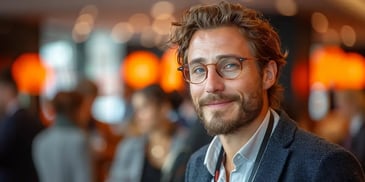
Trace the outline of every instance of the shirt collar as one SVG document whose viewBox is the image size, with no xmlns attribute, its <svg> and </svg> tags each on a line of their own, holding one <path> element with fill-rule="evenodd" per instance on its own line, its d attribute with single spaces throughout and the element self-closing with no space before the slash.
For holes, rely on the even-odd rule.
<svg viewBox="0 0 365 182">
<path fill-rule="evenodd" d="M 246 144 L 240 148 L 238 152 L 235 154 L 233 159 L 235 164 L 235 165 L 239 165 L 243 163 L 244 161 L 245 160 L 254 161 L 256 157 L 264 136 L 265 134 L 266 129 L 268 126 L 268 124 L 270 116 L 270 110 L 273 114 L 274 118 L 274 126 L 273 131 L 276 126 L 278 122 L 279 118 L 279 116 L 274 110 L 270 109 L 269 109 L 263 121 L 260 125 L 256 131 Z M 204 160 L 204 164 L 208 170 L 211 174 L 212 175 L 214 175 L 214 171 L 216 166 L 217 161 L 222 145 L 220 141 L 218 136 L 215 136 L 209 146 Z M 240 161 L 237 156 L 242 156 Z"/>
</svg>

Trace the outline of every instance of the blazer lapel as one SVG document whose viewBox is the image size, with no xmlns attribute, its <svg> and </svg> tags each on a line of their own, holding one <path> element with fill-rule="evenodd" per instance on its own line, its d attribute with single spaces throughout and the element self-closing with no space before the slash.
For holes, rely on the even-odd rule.
<svg viewBox="0 0 365 182">
<path fill-rule="evenodd" d="M 279 181 L 281 175 L 283 171 L 285 164 L 290 153 L 289 147 L 292 142 L 294 138 L 295 132 L 297 128 L 295 123 L 290 119 L 285 112 L 281 111 L 279 122 L 274 131 L 269 141 L 269 143 L 265 152 L 254 181 L 266 181 L 270 179 L 269 181 Z"/>
</svg>

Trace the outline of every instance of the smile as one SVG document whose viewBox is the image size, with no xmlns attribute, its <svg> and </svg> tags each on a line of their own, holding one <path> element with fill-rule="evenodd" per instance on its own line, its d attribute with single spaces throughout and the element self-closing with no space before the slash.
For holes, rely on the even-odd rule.
<svg viewBox="0 0 365 182">
<path fill-rule="evenodd" d="M 214 101 L 207 103 L 206 103 L 201 106 L 213 109 L 223 109 L 227 107 L 233 103 L 233 101 L 231 100 L 216 100 L 218 101 Z"/>
</svg>

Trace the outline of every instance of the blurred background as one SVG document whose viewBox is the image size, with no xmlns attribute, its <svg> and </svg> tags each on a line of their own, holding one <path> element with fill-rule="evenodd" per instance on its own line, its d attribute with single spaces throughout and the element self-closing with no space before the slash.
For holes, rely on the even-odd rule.
<svg viewBox="0 0 365 182">
<path fill-rule="evenodd" d="M 0 0 L 0 70 L 10 66 L 19 87 L 21 104 L 38 116 L 46 127 L 52 125 L 53 115 L 49 108 L 49 101 L 60 91 L 74 89 L 79 80 L 87 78 L 97 84 L 100 91 L 92 106 L 92 115 L 106 126 L 115 139 L 111 140 L 115 144 L 123 136 L 126 129 L 125 123 L 131 118 L 130 97 L 134 91 L 153 83 L 159 83 L 166 93 L 174 93 L 180 107 L 185 107 L 183 100 L 189 97 L 186 86 L 178 72 L 174 51 L 167 48 L 165 44 L 170 32 L 170 24 L 189 7 L 194 4 L 218 2 L 213 0 L 168 0 L 164 1 L 152 0 L 135 0 L 131 1 L 115 0 L 75 0 L 71 1 L 43 0 Z M 365 0 L 235 0 L 247 6 L 261 11 L 275 28 L 281 37 L 283 49 L 288 51 L 288 61 L 280 79 L 285 88 L 283 107 L 298 122 L 300 126 L 333 142 L 340 143 L 349 133 L 351 117 L 341 114 L 341 93 L 349 91 L 364 94 L 365 80 Z M 364 100 L 362 96 L 360 100 L 360 111 L 364 111 Z M 345 108 L 349 108 L 356 102 L 352 100 Z M 189 123 L 183 125 L 189 127 Z"/>
<path fill-rule="evenodd" d="M 134 89 L 153 82 L 160 82 L 167 91 L 184 90 L 183 82 L 175 77 L 181 78 L 175 71 L 174 56 L 170 54 L 164 45 L 170 30 L 170 23 L 182 14 L 183 10 L 194 4 L 216 2 L 211 0 L 163 1 L 149 1 L 145 0 L 127 1 L 110 0 L 106 1 L 86 1 L 80 0 L 72 1 L 28 0 L 6 1 L 0 0 L 0 69 L 17 62 L 19 69 L 19 82 L 23 82 L 21 90 L 28 95 L 50 98 L 59 90 L 73 88 L 80 77 L 86 77 L 95 81 L 101 89 L 94 113 L 97 117 L 109 123 L 119 123 L 125 113 L 125 102 L 123 95 Z M 288 63 L 281 79 L 286 88 L 284 104 L 300 117 L 308 112 L 308 99 L 312 89 L 318 89 L 319 82 L 325 90 L 340 89 L 363 89 L 365 84 L 364 71 L 365 33 L 365 2 L 361 0 L 321 0 L 240 0 L 244 5 L 262 11 L 275 27 L 281 36 L 283 48 L 289 52 Z M 145 67 L 139 67 L 142 63 Z"/>
</svg>

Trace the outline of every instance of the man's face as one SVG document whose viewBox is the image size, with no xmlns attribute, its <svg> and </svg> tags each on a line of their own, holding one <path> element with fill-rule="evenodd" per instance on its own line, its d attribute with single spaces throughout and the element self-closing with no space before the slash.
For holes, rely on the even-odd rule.
<svg viewBox="0 0 365 182">
<path fill-rule="evenodd" d="M 201 83 L 197 84 L 190 84 L 190 90 L 192 99 L 199 116 L 203 121 L 208 133 L 212 135 L 225 134 L 230 134 L 235 132 L 240 128 L 250 124 L 257 118 L 262 110 L 264 102 L 264 95 L 263 80 L 256 62 L 253 55 L 248 46 L 248 42 L 242 35 L 236 27 L 221 27 L 217 28 L 197 31 L 193 36 L 190 42 L 187 57 L 188 63 L 199 60 L 202 64 L 213 64 L 217 62 L 217 57 L 226 56 L 236 56 L 250 59 L 242 61 L 242 70 L 240 74 L 236 79 L 230 80 L 225 79 L 219 76 L 214 65 L 208 65 L 207 79 Z"/>
</svg>

